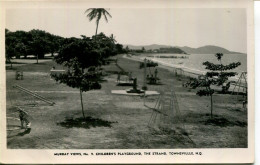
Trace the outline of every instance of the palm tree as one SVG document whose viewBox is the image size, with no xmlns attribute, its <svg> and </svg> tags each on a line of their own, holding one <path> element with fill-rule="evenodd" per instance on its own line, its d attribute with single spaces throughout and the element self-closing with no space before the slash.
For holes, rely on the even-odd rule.
<svg viewBox="0 0 260 165">
<path fill-rule="evenodd" d="M 109 38 L 110 38 L 111 41 L 115 44 L 117 42 L 113 34 L 111 34 Z"/>
<path fill-rule="evenodd" d="M 102 16 L 105 18 L 106 22 L 108 22 L 108 20 L 107 16 L 109 16 L 111 19 L 112 17 L 108 11 L 106 9 L 102 8 L 90 8 L 86 10 L 85 13 L 88 13 L 87 16 L 91 22 L 94 19 L 96 19 L 96 31 L 95 35 L 97 35 L 98 28 L 99 22 Z"/>
</svg>

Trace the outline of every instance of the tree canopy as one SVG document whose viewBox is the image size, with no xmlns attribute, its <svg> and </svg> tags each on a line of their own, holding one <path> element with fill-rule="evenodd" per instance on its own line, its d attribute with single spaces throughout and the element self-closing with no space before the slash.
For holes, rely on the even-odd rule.
<svg viewBox="0 0 260 165">
<path fill-rule="evenodd" d="M 39 57 L 37 58 L 44 58 L 44 54 L 50 53 L 54 54 L 54 53 L 59 51 L 60 48 L 62 43 L 63 37 L 57 36 L 41 30 L 36 30 L 34 29 L 28 32 L 22 31 L 18 31 L 12 32 L 7 29 L 5 30 L 6 44 L 6 59 L 10 59 L 14 57 L 19 58 L 22 56 L 27 57 L 27 55 L 34 55 Z"/>
<path fill-rule="evenodd" d="M 109 57 L 117 54 L 116 48 L 116 44 L 111 39 L 111 38 L 106 36 L 102 33 L 92 37 L 92 38 L 84 36 L 81 38 L 68 38 L 63 41 L 63 45 L 60 50 L 58 55 L 54 58 L 57 63 L 63 65 L 67 68 L 66 72 L 59 74 L 54 74 L 53 76 L 56 81 L 63 83 L 73 88 L 78 88 L 80 92 L 81 101 L 82 109 L 83 116 L 85 117 L 84 110 L 83 106 L 82 93 L 90 90 L 101 89 L 102 74 L 99 67 L 107 62 L 105 62 Z"/>
<path fill-rule="evenodd" d="M 75 37 L 69 38 L 65 38 L 55 35 L 49 33 L 45 31 L 39 30 L 34 29 L 28 32 L 22 31 L 18 31 L 12 32 L 5 28 L 5 44 L 6 54 L 5 54 L 7 62 L 11 62 L 12 57 L 18 58 L 22 57 L 27 58 L 28 55 L 34 55 L 38 59 L 44 58 L 44 55 L 50 53 L 54 56 L 54 53 L 59 53 L 59 51 L 62 47 L 66 46 L 70 43 L 76 41 L 78 42 L 81 39 Z M 103 33 L 99 34 L 91 38 L 84 36 L 81 37 L 86 40 L 90 40 L 96 39 L 92 42 L 95 42 L 103 52 L 103 56 L 109 57 L 108 56 L 126 52 L 122 45 L 116 42 L 115 38 L 112 34 L 109 38 Z"/>
</svg>

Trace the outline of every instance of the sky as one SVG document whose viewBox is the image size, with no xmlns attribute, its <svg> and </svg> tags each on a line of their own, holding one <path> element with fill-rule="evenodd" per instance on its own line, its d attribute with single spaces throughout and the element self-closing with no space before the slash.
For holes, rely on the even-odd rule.
<svg viewBox="0 0 260 165">
<path fill-rule="evenodd" d="M 187 46 L 195 48 L 202 46 L 209 45 L 221 46 L 231 51 L 236 51 L 246 53 L 247 49 L 247 34 L 246 9 L 235 9 L 223 8 L 213 9 L 183 8 L 179 9 L 167 8 L 131 8 L 127 9 L 113 8 L 107 9 L 112 16 L 107 23 L 103 18 L 100 22 L 98 32 L 103 32 L 107 35 L 113 34 L 118 43 L 122 44 L 141 45 L 158 44 L 176 46 Z M 6 9 L 6 28 L 12 31 L 21 30 L 28 31 L 34 29 L 44 30 L 53 34 L 65 37 L 79 37 L 82 35 L 91 36 L 95 34 L 96 26 L 95 21 L 90 22 L 84 13 L 86 9 L 80 8 L 72 9 L 68 8 L 60 9 Z"/>
</svg>

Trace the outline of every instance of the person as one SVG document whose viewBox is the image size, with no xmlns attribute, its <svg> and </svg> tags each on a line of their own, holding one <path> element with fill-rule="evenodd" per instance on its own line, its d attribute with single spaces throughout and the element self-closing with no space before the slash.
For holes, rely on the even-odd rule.
<svg viewBox="0 0 260 165">
<path fill-rule="evenodd" d="M 153 74 L 155 74 L 155 78 L 157 78 L 158 71 L 159 70 L 155 69 L 155 73 Z"/>
<path fill-rule="evenodd" d="M 146 81 L 150 81 L 150 77 L 149 74 L 147 74 L 146 79 Z"/>
<path fill-rule="evenodd" d="M 120 81 L 120 73 L 119 71 L 117 78 L 117 83 L 121 82 Z"/>
<path fill-rule="evenodd" d="M 54 71 L 55 70 L 55 66 L 53 66 L 50 71 L 50 80 L 53 80 L 52 77 L 54 74 L 53 70 Z"/>
<path fill-rule="evenodd" d="M 27 112 L 23 111 L 22 109 L 18 107 L 19 116 L 21 123 L 21 128 L 29 129 L 27 128 L 29 128 L 31 123 L 30 122 L 28 118 L 28 116 Z M 24 128 L 24 124 L 26 124 L 25 126 Z"/>
</svg>

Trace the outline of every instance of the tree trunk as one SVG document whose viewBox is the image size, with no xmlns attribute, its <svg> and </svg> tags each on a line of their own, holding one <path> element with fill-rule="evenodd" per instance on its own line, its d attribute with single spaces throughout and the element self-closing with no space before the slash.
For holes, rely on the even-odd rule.
<svg viewBox="0 0 260 165">
<path fill-rule="evenodd" d="M 82 94 L 82 90 L 80 88 L 80 94 L 81 104 L 83 117 L 85 118 L 84 110 L 83 103 Z"/>
<path fill-rule="evenodd" d="M 213 116 L 213 95 L 209 95 L 211 96 L 211 119 Z"/>
<path fill-rule="evenodd" d="M 12 61 L 10 59 L 11 66 L 11 70 L 12 68 Z"/>
<path fill-rule="evenodd" d="M 37 65 L 38 63 L 38 53 L 36 59 L 37 57 Z"/>
<path fill-rule="evenodd" d="M 96 31 L 95 35 L 96 37 L 98 29 L 99 23 L 99 21 L 97 21 Z"/>
</svg>

